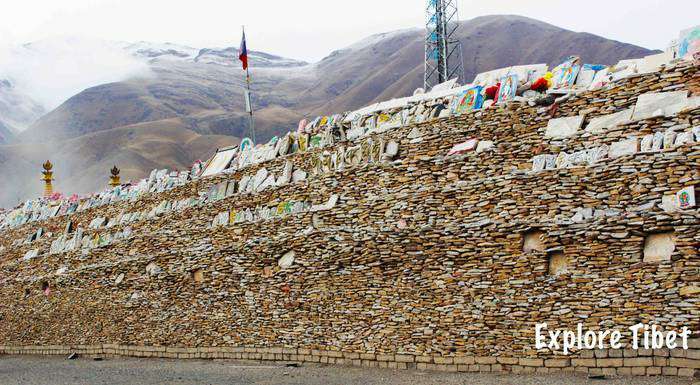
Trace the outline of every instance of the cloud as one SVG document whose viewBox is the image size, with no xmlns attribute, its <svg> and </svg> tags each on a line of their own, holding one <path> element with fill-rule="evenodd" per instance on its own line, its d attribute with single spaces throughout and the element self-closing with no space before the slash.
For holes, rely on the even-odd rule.
<svg viewBox="0 0 700 385">
<path fill-rule="evenodd" d="M 75 37 L 62 37 L 46 39 L 22 45 L 12 45 L 7 41 L 0 41 L 0 78 L 10 78 L 17 90 L 35 100 L 49 110 L 53 109 L 69 98 L 85 89 L 101 84 L 120 81 L 136 77 L 152 76 L 147 62 L 133 57 L 122 49 L 122 45 L 118 43 Z"/>
</svg>

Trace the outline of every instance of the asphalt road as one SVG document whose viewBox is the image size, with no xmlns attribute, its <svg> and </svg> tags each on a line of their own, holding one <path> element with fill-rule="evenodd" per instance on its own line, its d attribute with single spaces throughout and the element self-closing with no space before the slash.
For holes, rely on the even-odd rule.
<svg viewBox="0 0 700 385">
<path fill-rule="evenodd" d="M 146 359 L 115 358 L 96 361 L 86 358 L 71 360 L 61 357 L 25 356 L 0 356 L 0 385 L 38 385 L 131 384 L 147 385 L 154 384 L 183 385 L 197 384 L 228 385 L 248 384 L 321 385 L 363 385 L 367 384 L 398 385 L 458 384 L 471 385 L 533 385 L 537 384 L 556 385 L 577 385 L 581 384 L 612 385 L 634 384 L 639 385 L 700 385 L 693 380 L 664 377 L 640 378 L 619 378 L 600 380 L 590 380 L 580 375 L 529 375 L 525 376 L 457 373 L 441 373 L 399 370 L 372 369 L 336 366 L 306 365 L 297 368 L 280 365 L 261 365 L 232 361 Z"/>
</svg>

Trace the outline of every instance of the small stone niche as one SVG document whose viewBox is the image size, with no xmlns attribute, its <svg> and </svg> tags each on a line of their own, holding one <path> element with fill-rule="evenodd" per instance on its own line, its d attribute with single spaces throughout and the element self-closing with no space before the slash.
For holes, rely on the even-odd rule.
<svg viewBox="0 0 700 385">
<path fill-rule="evenodd" d="M 49 283 L 46 281 L 42 281 L 41 284 L 41 288 L 42 292 L 45 292 L 48 288 L 49 290 Z"/>
<path fill-rule="evenodd" d="M 204 280 L 204 272 L 202 269 L 198 269 L 191 272 L 191 276 L 194 282 L 199 283 L 203 282 Z"/>
<path fill-rule="evenodd" d="M 524 253 L 543 252 L 546 248 L 543 240 L 545 233 L 539 230 L 531 230 L 523 233 L 523 243 L 522 247 Z"/>
<path fill-rule="evenodd" d="M 643 262 L 655 262 L 670 261 L 672 255 L 675 250 L 675 238 L 672 232 L 667 232 L 665 233 L 657 233 L 648 235 L 645 240 L 643 254 Z"/>
<path fill-rule="evenodd" d="M 548 262 L 548 274 L 551 276 L 557 276 L 562 274 L 568 272 L 569 266 L 569 262 L 566 256 L 563 251 L 554 251 L 547 254 Z"/>
</svg>

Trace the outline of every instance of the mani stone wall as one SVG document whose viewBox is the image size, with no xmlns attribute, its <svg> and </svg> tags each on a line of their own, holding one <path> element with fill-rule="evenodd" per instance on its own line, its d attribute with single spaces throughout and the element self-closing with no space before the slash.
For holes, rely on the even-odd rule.
<svg viewBox="0 0 700 385">
<path fill-rule="evenodd" d="M 688 64 L 625 80 L 614 87 L 578 95 L 549 110 L 515 103 L 471 114 L 435 120 L 374 135 L 400 144 L 398 156 L 390 162 L 369 163 L 309 177 L 304 181 L 252 194 L 237 194 L 222 200 L 131 223 L 131 238 L 85 252 L 49 254 L 49 247 L 70 220 L 84 228 L 95 218 L 151 209 L 164 201 L 191 198 L 226 179 L 239 179 L 264 167 L 278 175 L 287 162 L 307 172 L 320 150 L 290 155 L 224 175 L 199 180 L 166 192 L 21 227 L 0 233 L 0 296 L 0 353 L 127 355 L 141 357 L 219 358 L 312 362 L 457 371 L 501 371 L 524 372 L 579 371 L 595 374 L 696 375 L 700 365 L 700 304 L 699 211 L 663 211 L 663 199 L 700 181 L 700 144 L 696 141 L 658 151 L 640 152 L 586 166 L 532 172 L 532 157 L 541 154 L 572 153 L 629 137 L 700 125 L 700 107 L 628 123 L 594 134 L 580 132 L 564 140 L 544 137 L 549 119 L 584 115 L 584 128 L 591 119 L 632 107 L 638 96 L 649 92 L 700 91 L 698 66 Z M 689 350 L 616 350 L 576 351 L 567 356 L 535 348 L 535 323 L 547 322 L 550 329 L 574 329 L 579 321 L 588 329 L 625 329 L 637 323 L 656 323 L 670 329 L 689 327 L 695 332 Z M 216 215 L 223 212 L 299 200 L 321 205 L 337 193 L 338 202 L 327 210 L 291 214 L 281 218 L 211 227 Z M 493 149 L 447 157 L 451 146 L 471 138 L 494 141 Z M 29 245 L 11 247 L 12 241 L 36 231 L 39 225 L 53 235 Z M 572 222 L 571 218 L 585 208 L 597 214 Z M 22 255 L 38 247 L 39 257 L 24 262 Z M 672 247 L 656 248 L 658 239 Z M 85 230 L 88 236 L 106 230 Z"/>
</svg>

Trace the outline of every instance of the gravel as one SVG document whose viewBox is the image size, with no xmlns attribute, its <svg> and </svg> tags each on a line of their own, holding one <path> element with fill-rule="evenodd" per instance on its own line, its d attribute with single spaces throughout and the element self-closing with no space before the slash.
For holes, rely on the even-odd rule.
<svg viewBox="0 0 700 385">
<path fill-rule="evenodd" d="M 634 384 L 639 385 L 700 385 L 692 380 L 668 377 L 643 377 L 627 378 L 623 377 L 601 380 L 591 380 L 582 375 L 502 375 L 488 374 L 423 372 L 412 370 L 393 370 L 316 365 L 304 365 L 298 368 L 281 365 L 269 365 L 226 360 L 177 360 L 113 358 L 97 361 L 87 358 L 69 360 L 65 357 L 19 356 L 0 356 L 0 384 L 5 385 L 19 384 L 23 385 L 140 384 L 167 384 L 172 385 L 189 384 L 303 384 L 318 385 L 411 384 L 415 385 L 440 384 L 449 385 L 453 384 L 476 385 L 496 384 L 501 385 L 532 385 L 536 384 L 557 385 L 597 384 L 604 385 Z"/>
</svg>

